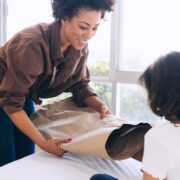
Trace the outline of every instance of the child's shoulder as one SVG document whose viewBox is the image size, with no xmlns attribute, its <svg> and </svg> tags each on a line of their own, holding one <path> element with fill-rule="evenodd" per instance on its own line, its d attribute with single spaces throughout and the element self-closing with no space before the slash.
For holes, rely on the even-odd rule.
<svg viewBox="0 0 180 180">
<path fill-rule="evenodd" d="M 164 121 L 164 120 L 161 122 L 157 122 L 159 123 L 155 124 L 155 126 L 148 131 L 146 135 L 149 136 L 157 136 L 155 137 L 160 136 L 164 137 L 162 136 L 167 135 L 167 132 L 171 132 L 172 130 L 172 132 L 177 131 L 177 128 L 179 129 L 180 127 L 179 128 L 177 127 L 175 125 L 168 121 Z M 178 129 L 179 133 L 180 133 L 180 132 Z"/>
</svg>

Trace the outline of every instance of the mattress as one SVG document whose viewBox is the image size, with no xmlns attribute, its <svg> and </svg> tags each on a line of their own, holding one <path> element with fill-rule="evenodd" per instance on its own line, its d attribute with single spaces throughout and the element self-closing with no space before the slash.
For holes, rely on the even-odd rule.
<svg viewBox="0 0 180 180">
<path fill-rule="evenodd" d="M 141 168 L 141 163 L 131 158 L 124 160 L 118 161 L 93 157 L 89 157 L 80 155 L 73 153 L 67 153 L 62 157 L 58 157 L 43 151 L 41 151 L 34 154 L 8 164 L 0 168 L 0 180 L 88 180 L 93 174 L 100 173 L 107 173 L 121 180 L 142 180 L 142 174 L 140 170 Z"/>
</svg>

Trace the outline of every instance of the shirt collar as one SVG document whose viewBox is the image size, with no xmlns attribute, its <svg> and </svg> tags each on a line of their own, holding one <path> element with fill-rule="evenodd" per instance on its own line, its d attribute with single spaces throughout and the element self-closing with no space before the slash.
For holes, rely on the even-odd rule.
<svg viewBox="0 0 180 180">
<path fill-rule="evenodd" d="M 60 23 L 58 22 L 53 22 L 51 25 L 50 41 L 50 52 L 51 60 L 53 61 L 57 59 L 62 58 L 63 56 L 60 50 L 60 32 L 59 34 L 60 30 Z"/>
</svg>

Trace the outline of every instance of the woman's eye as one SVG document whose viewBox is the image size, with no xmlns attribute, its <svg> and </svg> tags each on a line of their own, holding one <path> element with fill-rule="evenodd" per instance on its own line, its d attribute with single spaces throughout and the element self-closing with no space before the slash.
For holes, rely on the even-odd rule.
<svg viewBox="0 0 180 180">
<path fill-rule="evenodd" d="M 84 30 L 88 28 L 86 27 L 80 26 L 81 27 L 79 28 Z"/>
</svg>

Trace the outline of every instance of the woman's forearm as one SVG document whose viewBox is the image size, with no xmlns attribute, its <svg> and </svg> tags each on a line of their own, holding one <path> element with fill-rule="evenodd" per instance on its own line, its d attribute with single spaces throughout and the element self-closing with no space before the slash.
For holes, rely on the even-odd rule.
<svg viewBox="0 0 180 180">
<path fill-rule="evenodd" d="M 29 118 L 23 110 L 21 111 L 20 111 L 10 114 L 9 116 L 17 128 L 21 131 L 37 144 L 37 145 L 41 147 L 42 143 L 46 140 L 44 138 L 33 124 L 30 120 Z"/>
<path fill-rule="evenodd" d="M 70 138 L 64 139 L 55 139 L 45 140 L 44 138 L 38 130 L 33 124 L 28 117 L 24 111 L 20 111 L 9 115 L 9 116 L 17 128 L 20 130 L 37 144 L 39 147 L 48 152 L 58 156 L 62 156 L 65 152 L 64 150 L 60 148 L 60 144 L 65 143 L 67 143 L 71 141 L 71 139 Z"/>
<path fill-rule="evenodd" d="M 94 96 L 90 96 L 86 98 L 84 102 L 85 102 L 85 104 L 91 107 L 100 113 L 100 117 L 101 119 L 105 118 L 108 114 L 112 114 L 111 113 L 109 109 L 102 100 L 101 101 L 98 97 Z"/>
<path fill-rule="evenodd" d="M 96 110 L 96 111 L 101 112 L 102 105 L 103 106 L 106 104 L 104 102 L 100 100 L 97 96 L 90 96 L 86 98 L 84 102 L 85 102 L 85 104 L 89 106 L 90 107 L 91 107 Z"/>
</svg>

